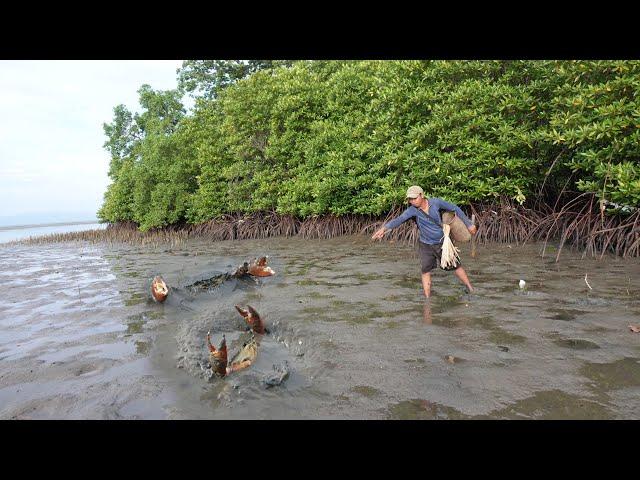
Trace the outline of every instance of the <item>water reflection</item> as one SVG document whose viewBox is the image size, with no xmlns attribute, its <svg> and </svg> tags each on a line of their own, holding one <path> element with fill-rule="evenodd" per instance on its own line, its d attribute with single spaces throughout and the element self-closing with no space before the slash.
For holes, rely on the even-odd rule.
<svg viewBox="0 0 640 480">
<path fill-rule="evenodd" d="M 432 316 L 431 301 L 426 299 L 423 305 L 423 324 L 426 325 L 432 325 L 433 321 Z"/>
</svg>

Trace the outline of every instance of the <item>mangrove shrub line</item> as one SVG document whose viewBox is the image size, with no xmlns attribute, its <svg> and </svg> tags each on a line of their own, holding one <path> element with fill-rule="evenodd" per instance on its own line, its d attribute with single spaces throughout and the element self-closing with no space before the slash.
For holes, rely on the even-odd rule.
<svg viewBox="0 0 640 480">
<path fill-rule="evenodd" d="M 313 218 L 320 231 L 322 215 L 344 223 L 367 221 L 401 208 L 406 186 L 419 183 L 428 193 L 467 206 L 514 204 L 514 222 L 522 223 L 526 238 L 539 238 L 527 226 L 548 210 L 563 216 L 547 226 L 551 234 L 566 241 L 587 242 L 594 234 L 619 251 L 638 251 L 612 237 L 610 227 L 597 231 L 588 226 L 595 211 L 602 222 L 628 226 L 640 203 L 640 61 L 340 61 L 252 62 L 188 61 L 178 73 L 180 89 L 156 92 L 146 84 L 139 90 L 142 113 L 131 114 L 123 105 L 116 106 L 112 123 L 105 124 L 106 148 L 111 154 L 110 183 L 98 217 L 111 223 L 132 222 L 141 230 L 186 224 L 205 230 L 207 222 L 245 216 L 267 221 L 235 226 L 236 230 L 255 229 L 292 235 L 295 223 Z M 188 115 L 180 101 L 186 91 L 195 96 L 195 107 Z M 478 218 L 489 222 L 485 235 L 496 228 L 513 229 L 492 224 L 486 210 L 478 210 Z M 617 229 L 633 237 L 635 227 Z"/>
</svg>

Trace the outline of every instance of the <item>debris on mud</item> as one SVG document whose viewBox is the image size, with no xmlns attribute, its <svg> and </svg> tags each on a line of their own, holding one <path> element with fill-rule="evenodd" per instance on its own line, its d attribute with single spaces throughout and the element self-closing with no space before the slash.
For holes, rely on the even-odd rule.
<svg viewBox="0 0 640 480">
<path fill-rule="evenodd" d="M 281 385 L 289 376 L 290 370 L 288 362 L 285 360 L 281 363 L 273 366 L 274 373 L 264 376 L 263 382 L 266 388 L 268 388 Z"/>
</svg>

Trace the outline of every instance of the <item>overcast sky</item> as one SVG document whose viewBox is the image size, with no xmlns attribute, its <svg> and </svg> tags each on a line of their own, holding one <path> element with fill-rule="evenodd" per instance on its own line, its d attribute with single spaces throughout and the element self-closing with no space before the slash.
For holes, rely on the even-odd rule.
<svg viewBox="0 0 640 480">
<path fill-rule="evenodd" d="M 12 61 L 0 60 L 0 217 L 43 212 L 96 212 L 101 205 L 108 183 L 109 154 L 102 146 L 106 140 L 102 123 L 112 123 L 114 106 L 124 103 L 130 111 L 139 111 L 137 90 L 146 82 L 156 91 L 177 88 L 177 70 L 183 61 Z"/>
</svg>

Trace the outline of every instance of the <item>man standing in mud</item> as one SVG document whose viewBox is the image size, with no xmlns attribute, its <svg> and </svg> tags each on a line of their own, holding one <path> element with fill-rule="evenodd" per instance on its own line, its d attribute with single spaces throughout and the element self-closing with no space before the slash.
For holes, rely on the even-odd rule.
<svg viewBox="0 0 640 480">
<path fill-rule="evenodd" d="M 425 198 L 423 189 L 418 186 L 410 186 L 407 191 L 406 196 L 409 206 L 402 214 L 386 223 L 371 236 L 373 240 L 381 239 L 387 231 L 397 227 L 413 217 L 419 228 L 419 253 L 421 261 L 422 283 L 425 296 L 429 299 L 431 290 L 431 270 L 440 264 L 442 252 L 442 246 L 444 235 L 440 213 L 439 209 L 454 211 L 467 227 L 471 235 L 475 234 L 477 230 L 470 220 L 458 206 L 439 198 Z M 445 268 L 448 270 L 453 270 L 455 274 L 465 286 L 469 294 L 474 290 L 463 267 L 459 263 L 454 267 Z"/>
</svg>

